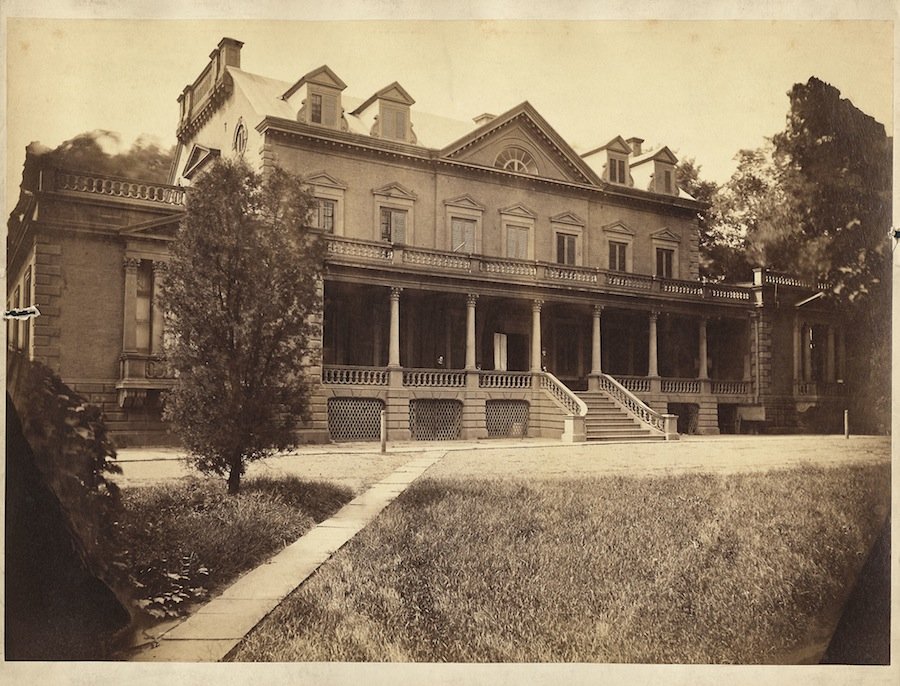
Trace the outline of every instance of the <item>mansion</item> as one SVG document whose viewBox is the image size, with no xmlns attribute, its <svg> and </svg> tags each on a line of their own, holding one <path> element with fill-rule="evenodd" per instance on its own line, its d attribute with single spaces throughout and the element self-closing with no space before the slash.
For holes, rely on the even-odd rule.
<svg viewBox="0 0 900 686">
<path fill-rule="evenodd" d="M 377 440 L 384 409 L 390 441 L 533 436 L 578 440 L 675 438 L 680 432 L 797 431 L 805 412 L 839 408 L 844 387 L 844 344 L 839 321 L 816 285 L 759 268 L 747 284 L 708 283 L 699 279 L 698 214 L 704 207 L 679 188 L 675 157 L 667 147 L 646 150 L 640 137 L 616 137 L 577 153 L 527 101 L 497 115 L 484 113 L 464 123 L 420 111 L 412 95 L 397 81 L 359 98 L 327 65 L 314 69 L 290 84 L 242 70 L 240 41 L 224 38 L 197 77 L 180 95 L 176 153 L 168 185 L 103 176 L 86 169 L 50 168 L 36 154 L 27 157 L 20 199 L 9 221 L 7 308 L 39 305 L 41 316 L 7 324 L 8 345 L 50 366 L 65 382 L 103 408 L 112 436 L 120 446 L 171 443 L 161 416 L 161 396 L 173 383 L 163 350 L 164 314 L 156 304 L 168 254 L 191 182 L 219 157 L 241 156 L 258 171 L 278 166 L 303 178 L 319 202 L 312 223 L 326 235 L 328 248 L 323 282 L 321 324 L 309 371 L 316 379 L 310 423 L 297 427 L 301 441 Z"/>
</svg>

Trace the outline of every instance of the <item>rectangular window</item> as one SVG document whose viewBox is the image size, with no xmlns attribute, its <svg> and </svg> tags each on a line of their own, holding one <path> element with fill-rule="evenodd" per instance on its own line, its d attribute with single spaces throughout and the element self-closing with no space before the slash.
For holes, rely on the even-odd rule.
<svg viewBox="0 0 900 686">
<path fill-rule="evenodd" d="M 625 161 L 620 159 L 610 159 L 609 166 L 610 171 L 609 173 L 610 181 L 614 183 L 619 183 L 623 184 L 626 183 Z"/>
<path fill-rule="evenodd" d="M 322 96 L 319 94 L 311 94 L 310 113 L 310 121 L 314 123 L 322 123 Z"/>
<path fill-rule="evenodd" d="M 451 220 L 451 248 L 453 252 L 467 253 L 471 254 L 475 252 L 475 238 L 476 222 L 472 220 L 453 218 Z"/>
<path fill-rule="evenodd" d="M 152 263 L 148 260 L 141 260 L 137 274 L 137 291 L 135 319 L 136 323 L 136 349 L 143 352 L 150 352 L 151 330 L 151 305 L 152 283 Z"/>
<path fill-rule="evenodd" d="M 609 269 L 613 271 L 619 271 L 623 272 L 627 271 L 626 265 L 627 243 L 609 241 Z"/>
<path fill-rule="evenodd" d="M 557 233 L 557 252 L 556 259 L 557 263 L 567 265 L 576 265 L 576 242 L 577 236 L 563 233 Z"/>
<path fill-rule="evenodd" d="M 333 95 L 325 95 L 322 100 L 322 123 L 329 126 L 336 126 L 337 120 L 337 97 Z"/>
<path fill-rule="evenodd" d="M 381 124 L 381 133 L 383 137 L 402 141 L 406 140 L 407 128 L 407 119 L 406 112 L 402 110 L 383 106 L 381 112 L 382 121 Z"/>
<path fill-rule="evenodd" d="M 625 162 L 624 160 L 617 160 L 618 170 L 618 182 L 623 184 L 626 183 Z"/>
<path fill-rule="evenodd" d="M 18 334 L 19 330 L 19 320 L 12 320 L 12 349 L 19 349 L 19 338 Z M 14 292 L 13 305 L 13 309 L 20 309 L 21 305 L 21 292 L 19 287 L 17 287 Z"/>
<path fill-rule="evenodd" d="M 656 276 L 664 278 L 672 278 L 673 270 L 673 262 L 674 250 L 670 249 L 658 248 L 656 250 Z"/>
<path fill-rule="evenodd" d="M 514 259 L 528 259 L 529 227 L 511 225 L 507 227 L 507 257 Z"/>
<path fill-rule="evenodd" d="M 32 295 L 32 272 L 30 267 L 25 271 L 24 283 L 23 306 L 27 307 L 33 304 Z M 29 353 L 31 335 L 31 329 L 34 318 L 29 318 L 24 321 L 23 344 L 23 349 L 27 357 Z"/>
<path fill-rule="evenodd" d="M 334 233 L 334 226 L 335 208 L 336 204 L 334 200 L 324 199 L 317 199 L 316 227 L 327 233 Z"/>
<path fill-rule="evenodd" d="M 405 236 L 407 212 L 404 210 L 399 210 L 388 208 L 381 208 L 380 212 L 381 238 L 383 241 L 402 244 L 405 243 Z"/>
<path fill-rule="evenodd" d="M 672 193 L 672 172 L 667 170 L 664 173 L 664 185 L 666 193 Z"/>
</svg>

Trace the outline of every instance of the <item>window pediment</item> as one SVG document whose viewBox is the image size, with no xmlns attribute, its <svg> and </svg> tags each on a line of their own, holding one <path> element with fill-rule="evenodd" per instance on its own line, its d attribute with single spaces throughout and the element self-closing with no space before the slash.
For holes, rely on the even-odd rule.
<svg viewBox="0 0 900 686">
<path fill-rule="evenodd" d="M 220 156 L 220 150 L 215 148 L 209 148 L 195 143 L 188 157 L 182 173 L 183 178 L 189 179 L 201 168 L 216 158 Z"/>
<path fill-rule="evenodd" d="M 664 228 L 650 235 L 653 240 L 677 243 L 681 243 L 681 236 L 672 232 L 669 228 Z"/>
<path fill-rule="evenodd" d="M 634 236 L 635 232 L 628 227 L 625 223 L 617 221 L 611 224 L 606 225 L 602 227 L 604 232 L 616 233 L 628 236 Z"/>
<path fill-rule="evenodd" d="M 410 200 L 417 200 L 417 195 L 400 184 L 395 182 L 373 190 L 373 195 Z"/>
<path fill-rule="evenodd" d="M 501 209 L 499 211 L 501 215 L 507 215 L 525 218 L 533 220 L 537 218 L 537 215 L 525 206 L 521 204 L 516 204 L 509 207 Z"/>
<path fill-rule="evenodd" d="M 465 194 L 456 198 L 450 199 L 444 201 L 445 206 L 474 210 L 479 211 L 484 211 L 485 207 L 477 202 L 468 194 Z"/>
<path fill-rule="evenodd" d="M 552 223 L 567 224 L 573 226 L 584 227 L 586 224 L 582 218 L 573 212 L 564 212 L 551 217 L 550 219 Z"/>
<path fill-rule="evenodd" d="M 347 184 L 342 181 L 322 170 L 308 175 L 304 179 L 305 183 L 312 185 L 346 190 Z"/>
</svg>

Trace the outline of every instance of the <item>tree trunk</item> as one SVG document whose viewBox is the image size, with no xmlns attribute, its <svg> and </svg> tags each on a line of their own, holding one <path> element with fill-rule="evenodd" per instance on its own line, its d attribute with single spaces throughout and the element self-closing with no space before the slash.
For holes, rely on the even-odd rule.
<svg viewBox="0 0 900 686">
<path fill-rule="evenodd" d="M 242 472 L 242 462 L 239 455 L 231 460 L 229 475 L 227 480 L 228 488 L 228 493 L 231 495 L 237 494 L 240 489 L 240 484 Z"/>
</svg>

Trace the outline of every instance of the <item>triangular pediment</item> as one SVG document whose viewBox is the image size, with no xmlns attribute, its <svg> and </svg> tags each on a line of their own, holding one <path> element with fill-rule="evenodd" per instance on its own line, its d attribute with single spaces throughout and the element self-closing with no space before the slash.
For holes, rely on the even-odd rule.
<svg viewBox="0 0 900 686">
<path fill-rule="evenodd" d="M 551 222 L 583 227 L 586 224 L 584 220 L 576 214 L 572 212 L 564 212 L 551 217 Z"/>
<path fill-rule="evenodd" d="M 495 167 L 499 156 L 507 149 L 525 150 L 532 158 L 536 169 L 533 175 L 557 180 L 596 185 L 601 183 L 593 171 L 528 102 L 524 102 L 504 114 L 484 123 L 468 134 L 447 146 L 441 152 L 441 157 L 484 167 Z"/>
<path fill-rule="evenodd" d="M 660 230 L 651 234 L 651 238 L 657 240 L 669 241 L 674 242 L 680 242 L 681 240 L 680 235 L 676 234 L 667 228 L 664 228 Z"/>
<path fill-rule="evenodd" d="M 650 152 L 640 156 L 633 161 L 630 166 L 634 167 L 652 160 L 674 165 L 678 163 L 678 158 L 674 155 L 668 147 L 666 146 L 658 150 Z"/>
<path fill-rule="evenodd" d="M 170 215 L 156 218 L 128 226 L 124 227 L 119 230 L 119 235 L 126 238 L 136 238 L 153 239 L 166 241 L 170 241 L 174 240 L 178 225 L 184 215 L 184 211 L 179 211 Z"/>
<path fill-rule="evenodd" d="M 632 152 L 632 149 L 621 135 L 619 135 L 607 142 L 606 144 L 593 149 L 583 154 L 582 157 L 586 157 L 598 152 L 604 150 L 621 154 L 628 155 Z"/>
<path fill-rule="evenodd" d="M 368 98 L 354 110 L 351 114 L 358 115 L 366 110 L 371 105 L 379 100 L 385 100 L 407 106 L 415 104 L 414 100 L 404 88 L 396 81 L 381 89 Z"/>
<path fill-rule="evenodd" d="M 346 84 L 326 65 L 322 65 L 304 75 L 281 96 L 283 100 L 287 100 L 306 83 L 312 83 L 330 88 L 334 88 L 342 91 L 346 88 Z"/>
<path fill-rule="evenodd" d="M 189 179 L 200 169 L 216 158 L 220 156 L 220 149 L 210 148 L 198 144 L 194 144 L 187 158 L 182 174 L 183 177 Z"/>
<path fill-rule="evenodd" d="M 506 208 L 500 209 L 500 214 L 516 216 L 533 219 L 537 219 L 537 215 L 525 206 L 521 204 L 516 204 Z"/>
<path fill-rule="evenodd" d="M 312 173 L 304 177 L 304 182 L 311 185 L 341 189 L 346 191 L 347 184 L 333 176 L 323 170 Z"/>
<path fill-rule="evenodd" d="M 602 227 L 603 231 L 608 232 L 623 234 L 634 236 L 635 232 L 629 228 L 626 224 L 620 221 L 612 223 Z"/>
<path fill-rule="evenodd" d="M 373 189 L 373 194 L 381 196 L 385 196 L 395 198 L 401 198 L 410 200 L 414 200 L 417 198 L 416 194 L 411 191 L 400 184 L 395 182 L 379 188 Z"/>
<path fill-rule="evenodd" d="M 449 200 L 444 200 L 444 205 L 482 211 L 486 208 L 477 202 L 468 193 L 463 195 Z"/>
</svg>

